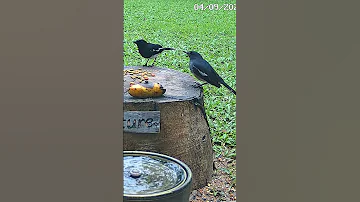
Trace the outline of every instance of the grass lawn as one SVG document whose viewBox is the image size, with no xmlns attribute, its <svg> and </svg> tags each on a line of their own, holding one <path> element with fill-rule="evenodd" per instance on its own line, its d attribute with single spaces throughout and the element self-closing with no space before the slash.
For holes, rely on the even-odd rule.
<svg viewBox="0 0 360 202">
<path fill-rule="evenodd" d="M 214 68 L 225 81 L 228 84 L 236 90 L 236 11 L 232 10 L 194 10 L 194 4 L 202 4 L 207 5 L 216 3 L 220 5 L 225 4 L 236 4 L 234 0 L 219 1 L 167 0 L 126 0 L 124 4 L 124 66 L 135 65 L 143 65 L 146 60 L 141 57 L 133 41 L 139 39 L 143 39 L 149 42 L 160 44 L 164 47 L 170 47 L 187 51 L 191 50 L 199 52 Z M 205 106 L 211 130 L 211 134 L 213 141 L 216 154 L 229 158 L 236 159 L 235 149 L 236 147 L 236 96 L 224 87 L 219 88 L 209 85 L 204 85 L 204 94 Z M 157 66 L 170 68 L 191 74 L 188 67 L 189 59 L 182 51 L 165 51 L 158 57 L 155 65 Z M 228 168 L 228 172 L 235 182 L 235 168 Z M 152 64 L 153 60 L 149 60 L 149 64 Z"/>
</svg>

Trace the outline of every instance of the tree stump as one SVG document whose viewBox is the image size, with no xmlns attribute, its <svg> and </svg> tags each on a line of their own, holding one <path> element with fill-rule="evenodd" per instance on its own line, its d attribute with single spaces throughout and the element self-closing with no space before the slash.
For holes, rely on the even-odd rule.
<svg viewBox="0 0 360 202">
<path fill-rule="evenodd" d="M 124 112 L 145 111 L 160 111 L 160 131 L 156 133 L 148 133 L 128 132 L 124 130 L 124 150 L 129 150 L 148 151 L 160 153 L 171 156 L 180 160 L 187 164 L 193 172 L 193 181 L 192 188 L 197 189 L 205 186 L 210 182 L 213 171 L 213 153 L 210 132 L 204 109 L 203 96 L 203 89 L 200 87 L 194 87 L 195 81 L 192 76 L 181 72 L 166 68 L 152 67 L 125 67 L 125 69 L 141 69 L 155 74 L 155 77 L 149 77 L 149 82 L 158 82 L 167 90 L 163 96 L 156 98 L 149 98 L 141 99 L 132 97 L 129 93 L 124 93 Z M 124 84 L 125 92 L 129 85 L 133 80 L 130 75 L 124 75 Z M 124 127 L 127 127 L 127 121 L 124 116 Z"/>
</svg>

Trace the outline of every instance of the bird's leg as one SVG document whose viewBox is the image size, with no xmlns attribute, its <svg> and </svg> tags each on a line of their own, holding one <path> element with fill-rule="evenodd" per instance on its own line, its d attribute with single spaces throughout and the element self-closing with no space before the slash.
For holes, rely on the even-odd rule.
<svg viewBox="0 0 360 202">
<path fill-rule="evenodd" d="M 191 85 L 196 88 L 197 88 L 201 87 L 206 84 L 208 84 L 206 82 L 202 84 L 201 84 L 197 82 L 194 82 L 196 83 Z"/>
<path fill-rule="evenodd" d="M 149 60 L 148 58 L 146 62 L 143 66 L 147 67 L 147 64 Z"/>
<path fill-rule="evenodd" d="M 152 67 L 153 67 L 156 60 L 156 56 L 154 59 L 154 61 L 151 66 Z"/>
<path fill-rule="evenodd" d="M 197 88 L 201 85 L 197 82 L 194 82 L 194 84 L 190 85 L 196 88 Z"/>
</svg>

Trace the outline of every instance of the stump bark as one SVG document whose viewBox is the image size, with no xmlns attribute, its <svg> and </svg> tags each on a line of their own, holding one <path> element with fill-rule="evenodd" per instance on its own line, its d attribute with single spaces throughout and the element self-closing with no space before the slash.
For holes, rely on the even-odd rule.
<svg viewBox="0 0 360 202">
<path fill-rule="evenodd" d="M 193 174 L 193 189 L 197 189 L 205 186 L 210 182 L 213 171 L 213 153 L 210 132 L 204 109 L 203 96 L 203 89 L 194 87 L 195 81 L 192 76 L 181 72 L 166 68 L 152 67 L 125 67 L 124 69 L 140 69 L 154 73 L 156 77 L 149 77 L 149 82 L 158 82 L 167 90 L 162 97 L 141 99 L 135 98 L 127 93 L 124 94 L 124 111 L 160 111 L 160 132 L 154 134 L 134 133 L 124 132 L 124 150 L 131 150 L 148 151 L 160 153 L 171 156 L 180 160 L 187 164 L 190 168 Z M 125 92 L 128 87 L 130 82 L 134 81 L 130 75 L 124 75 L 124 84 Z"/>
</svg>

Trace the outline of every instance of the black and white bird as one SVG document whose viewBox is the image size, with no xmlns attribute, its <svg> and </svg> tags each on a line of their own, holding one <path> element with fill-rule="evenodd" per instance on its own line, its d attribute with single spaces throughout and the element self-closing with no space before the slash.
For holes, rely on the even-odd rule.
<svg viewBox="0 0 360 202">
<path fill-rule="evenodd" d="M 150 59 L 154 59 L 154 61 L 151 66 L 153 66 L 156 60 L 157 56 L 165 50 L 176 50 L 173 48 L 163 48 L 161 45 L 157 44 L 147 43 L 145 40 L 141 39 L 133 42 L 138 46 L 138 50 L 141 56 L 147 59 L 146 63 L 142 66 L 147 66 L 147 64 Z"/>
<path fill-rule="evenodd" d="M 200 85 L 201 86 L 209 83 L 210 84 L 219 88 L 221 87 L 221 83 L 223 85 L 233 93 L 236 95 L 236 91 L 234 90 L 227 84 L 224 81 L 213 68 L 198 52 L 192 51 L 188 51 L 190 52 L 182 51 L 187 54 L 190 59 L 189 67 L 191 71 L 197 79 L 206 82 Z"/>
</svg>

